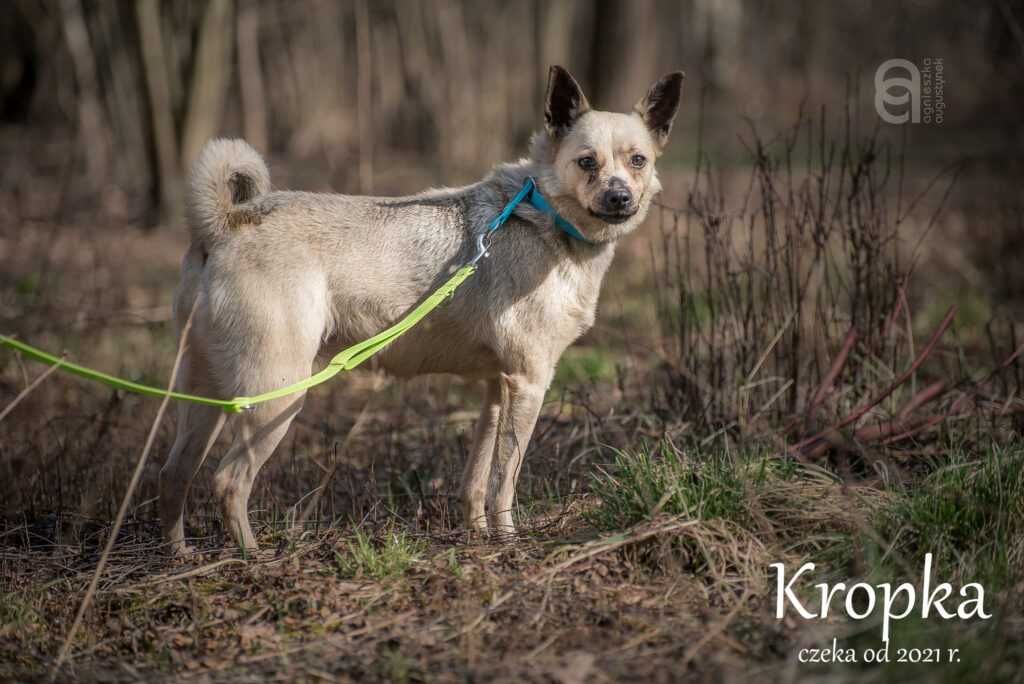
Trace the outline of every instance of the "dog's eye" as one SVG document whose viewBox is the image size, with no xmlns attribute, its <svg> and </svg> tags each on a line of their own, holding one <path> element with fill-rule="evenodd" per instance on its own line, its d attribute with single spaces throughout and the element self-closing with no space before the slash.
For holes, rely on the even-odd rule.
<svg viewBox="0 0 1024 684">
<path fill-rule="evenodd" d="M 637 169 L 641 169 L 645 166 L 647 162 L 647 158 L 641 154 L 634 154 L 630 159 L 631 166 Z"/>
<path fill-rule="evenodd" d="M 578 166 L 585 171 L 594 171 L 597 167 L 597 163 L 596 159 L 592 156 L 586 156 L 578 159 L 577 162 Z"/>
</svg>

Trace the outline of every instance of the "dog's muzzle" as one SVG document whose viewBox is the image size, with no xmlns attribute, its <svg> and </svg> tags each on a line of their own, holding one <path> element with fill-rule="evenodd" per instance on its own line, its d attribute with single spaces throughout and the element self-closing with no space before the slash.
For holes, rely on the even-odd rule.
<svg viewBox="0 0 1024 684">
<path fill-rule="evenodd" d="M 598 209 L 592 209 L 590 213 L 608 223 L 614 224 L 623 222 L 635 215 L 638 209 L 638 204 L 630 190 L 622 185 L 617 184 L 612 186 L 601 195 Z"/>
</svg>

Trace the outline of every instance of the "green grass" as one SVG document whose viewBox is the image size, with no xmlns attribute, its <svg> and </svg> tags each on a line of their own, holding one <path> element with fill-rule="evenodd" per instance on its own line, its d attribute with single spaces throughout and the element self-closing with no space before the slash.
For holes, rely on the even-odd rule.
<svg viewBox="0 0 1024 684">
<path fill-rule="evenodd" d="M 580 384 L 614 380 L 616 376 L 615 355 L 599 348 L 587 347 L 577 347 L 567 349 L 558 364 L 552 386 L 559 387 L 568 387 Z"/>
<path fill-rule="evenodd" d="M 727 574 L 740 581 L 762 582 L 771 562 L 809 556 L 837 555 L 836 547 L 848 546 L 856 527 L 855 503 L 875 507 L 876 497 L 866 495 L 856 501 L 828 472 L 777 459 L 756 449 L 738 453 L 704 452 L 697 446 L 683 451 L 664 443 L 631 451 L 615 451 L 615 460 L 592 478 L 591 489 L 599 498 L 599 504 L 583 512 L 589 522 L 602 531 L 621 531 L 651 520 L 671 516 L 695 522 L 667 536 L 636 547 L 635 559 L 658 572 L 681 566 L 714 583 Z"/>
<path fill-rule="evenodd" d="M 379 654 L 377 662 L 377 667 L 380 677 L 385 681 L 401 684 L 414 681 L 424 681 L 420 665 L 415 659 L 406 656 L 396 649 L 385 649 Z"/>
<path fill-rule="evenodd" d="M 25 643 L 34 643 L 45 638 L 49 630 L 48 624 L 42 615 L 28 602 L 24 596 L 10 592 L 0 592 L 0 645 L 15 635 Z"/>
<path fill-rule="evenodd" d="M 662 515 L 678 515 L 707 523 L 682 530 L 670 541 L 676 554 L 691 561 L 685 566 L 696 575 L 711 575 L 714 567 L 757 573 L 786 556 L 789 568 L 810 559 L 818 565 L 816 577 L 852 583 L 911 582 L 919 587 L 925 554 L 933 554 L 932 578 L 958 586 L 979 581 L 985 588 L 985 605 L 994 615 L 990 620 L 922 620 L 918 614 L 891 623 L 890 663 L 800 667 L 809 678 L 828 672 L 829 680 L 893 682 L 1016 682 L 1024 662 L 1024 642 L 1011 622 L 1020 600 L 1012 589 L 1024 575 L 1024 443 L 967 448 L 950 444 L 930 465 L 930 469 L 884 491 L 876 485 L 840 484 L 828 471 L 777 460 L 756 451 L 726 454 L 702 452 L 699 448 L 678 449 L 666 443 L 614 453 L 616 458 L 592 478 L 592 489 L 600 502 L 585 514 L 599 530 L 622 530 Z M 837 626 L 833 634 L 854 633 L 839 643 L 858 652 L 882 647 L 877 610 L 869 620 Z M 700 562 L 718 549 L 742 545 L 751 540 L 764 545 L 765 553 L 745 563 L 741 558 Z M 955 660 L 938 663 L 896 662 L 899 649 L 937 649 L 947 654 L 951 648 L 959 650 Z"/>
<path fill-rule="evenodd" d="M 43 622 L 34 608 L 17 595 L 13 593 L 0 593 L 0 625 L 8 627 L 22 629 L 32 627 Z"/>
<path fill-rule="evenodd" d="M 927 335 L 936 328 L 951 306 L 957 306 L 957 312 L 954 321 L 955 326 L 961 336 L 961 342 L 964 342 L 963 336 L 983 339 L 986 322 L 993 319 L 993 304 L 985 295 L 969 288 L 956 288 L 947 295 L 930 299 L 928 304 L 914 317 L 914 328 L 922 334 Z"/>
<path fill-rule="evenodd" d="M 600 503 L 586 512 L 589 522 L 602 531 L 620 531 L 664 514 L 705 521 L 720 520 L 765 542 L 783 542 L 788 549 L 809 555 L 840 575 L 857 574 L 885 582 L 914 569 L 919 573 L 926 553 L 933 553 L 933 573 L 951 580 L 982 582 L 989 591 L 1010 585 L 1024 568 L 1024 444 L 994 445 L 973 452 L 951 445 L 929 472 L 883 491 L 875 487 L 841 487 L 827 471 L 778 460 L 754 451 L 728 454 L 676 448 L 664 443 L 629 451 L 614 451 L 615 459 L 592 477 L 591 487 Z"/>
<path fill-rule="evenodd" d="M 33 299 L 38 293 L 40 284 L 38 278 L 35 274 L 28 274 L 18 279 L 15 283 L 14 289 L 17 295 L 27 301 Z"/>
<path fill-rule="evenodd" d="M 446 565 L 449 571 L 458 579 L 462 579 L 464 576 L 464 570 L 458 559 L 454 548 L 451 548 L 443 554 Z"/>
<path fill-rule="evenodd" d="M 833 671 L 837 681 L 859 681 L 869 668 L 872 682 L 1017 682 L 1024 663 L 1024 640 L 1003 620 L 1003 611 L 1013 616 L 1018 601 L 1012 588 L 1024 574 L 1024 443 L 1007 445 L 994 444 L 972 451 L 954 443 L 946 448 L 931 472 L 895 488 L 893 497 L 873 517 L 874 538 L 850 540 L 848 550 L 861 556 L 863 574 L 869 583 L 909 581 L 920 586 L 925 554 L 933 554 L 932 576 L 955 586 L 977 581 L 984 587 L 986 608 L 994 614 L 990 620 L 921 620 L 919 612 L 891 624 L 890 661 L 879 665 L 860 665 L 839 673 Z M 951 648 L 959 649 L 955 660 L 938 663 L 895 662 L 899 649 L 937 649 L 945 653 Z M 862 651 L 865 647 L 877 648 L 881 645 L 878 630 L 870 626 L 840 645 Z"/>
<path fill-rule="evenodd" d="M 666 443 L 654 446 L 646 446 L 634 451 L 615 450 L 615 461 L 593 477 L 592 490 L 601 500 L 601 505 L 587 513 L 591 522 L 603 530 L 619 530 L 653 518 L 658 514 L 681 515 L 697 519 L 724 519 L 745 526 L 749 521 L 750 488 L 763 486 L 771 482 L 792 477 L 795 471 L 789 464 L 752 454 L 740 457 L 719 453 L 704 454 L 681 451 Z"/>
<path fill-rule="evenodd" d="M 389 531 L 376 541 L 359 529 L 354 540 L 348 543 L 346 552 L 335 552 L 336 565 L 340 576 L 344 578 L 370 578 L 378 580 L 392 580 L 400 577 L 421 558 L 425 547 L 424 543 L 410 537 L 404 532 Z"/>
<path fill-rule="evenodd" d="M 892 505 L 880 511 L 876 524 L 882 538 L 895 545 L 896 551 L 919 568 L 927 552 L 933 553 L 935 571 L 942 576 L 953 576 L 980 582 L 991 588 L 1004 586 L 1019 572 L 1024 556 L 1024 445 L 1017 444 L 1009 446 L 993 445 L 974 457 L 957 448 L 951 448 L 946 463 L 919 482 L 908 485 Z"/>
<path fill-rule="evenodd" d="M 845 497 L 826 472 L 771 458 L 755 451 L 728 454 L 676 448 L 666 443 L 629 451 L 615 450 L 615 459 L 592 478 L 591 488 L 601 502 L 586 513 L 590 522 L 603 531 L 622 530 L 662 514 L 705 520 L 724 520 L 763 538 L 767 534 L 795 538 L 809 530 L 833 534 L 832 542 L 815 550 L 816 559 L 827 545 L 834 565 L 853 565 L 857 559 L 862 572 L 881 581 L 907 567 L 921 569 L 925 553 L 933 553 L 935 574 L 982 583 L 993 588 L 1007 585 L 1024 565 L 1024 444 L 996 445 L 971 452 L 955 445 L 949 446 L 931 472 L 885 491 L 865 489 L 854 500 Z M 862 508 L 863 519 L 871 534 L 856 534 L 857 529 L 831 524 L 830 517 L 844 517 L 844 511 Z M 865 502 L 865 492 L 876 497 Z"/>
</svg>

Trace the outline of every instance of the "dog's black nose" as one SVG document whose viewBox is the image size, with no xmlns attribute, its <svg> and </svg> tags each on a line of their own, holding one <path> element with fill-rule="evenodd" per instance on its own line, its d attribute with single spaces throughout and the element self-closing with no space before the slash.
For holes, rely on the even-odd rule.
<svg viewBox="0 0 1024 684">
<path fill-rule="evenodd" d="M 617 188 L 606 192 L 604 198 L 604 203 L 610 211 L 619 212 L 629 207 L 633 199 L 629 189 Z"/>
</svg>

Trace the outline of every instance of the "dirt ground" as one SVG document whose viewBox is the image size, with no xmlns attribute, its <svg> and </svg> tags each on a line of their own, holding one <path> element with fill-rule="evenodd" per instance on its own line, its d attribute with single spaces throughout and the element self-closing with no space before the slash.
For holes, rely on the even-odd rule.
<svg viewBox="0 0 1024 684">
<path fill-rule="evenodd" d="M 669 534 L 678 521 L 648 526 L 599 542 L 569 510 L 511 543 L 489 543 L 450 536 L 423 538 L 423 554 L 401 577 L 379 580 L 363 577 L 340 579 L 337 553 L 346 551 L 346 538 L 335 529 L 243 559 L 229 553 L 211 552 L 178 562 L 164 560 L 150 544 L 125 540 L 103 581 L 75 649 L 74 660 L 63 672 L 79 681 L 151 681 L 167 678 L 206 681 L 679 681 L 720 681 L 772 670 L 777 678 L 792 630 L 764 616 L 764 597 L 746 592 L 710 591 L 703 580 L 680 572 L 652 573 L 622 554 L 623 540 Z M 4 552 L 5 592 L 13 592 L 32 614 L 0 632 L 5 661 L 0 676 L 17 680 L 42 678 L 41 666 L 71 620 L 95 559 L 64 555 L 59 547 L 16 554 Z"/>
</svg>

